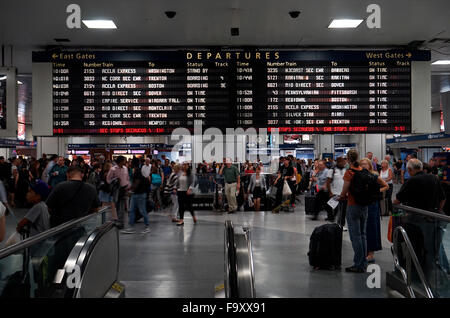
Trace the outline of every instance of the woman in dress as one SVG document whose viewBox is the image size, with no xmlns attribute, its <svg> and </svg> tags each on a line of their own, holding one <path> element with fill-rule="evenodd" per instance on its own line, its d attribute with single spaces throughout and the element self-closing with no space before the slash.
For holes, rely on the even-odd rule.
<svg viewBox="0 0 450 318">
<path fill-rule="evenodd" d="M 254 208 L 255 212 L 259 212 L 260 210 L 261 199 L 263 196 L 267 188 L 266 183 L 265 177 L 261 174 L 261 170 L 259 166 L 256 169 L 256 173 L 251 175 L 250 182 L 248 188 L 248 194 L 252 193 L 253 194 L 253 198 Z"/>
<path fill-rule="evenodd" d="M 392 213 L 392 202 L 393 184 L 394 174 L 392 170 L 389 166 L 389 165 L 388 161 L 384 160 L 381 163 L 381 168 L 380 177 L 388 184 L 389 188 L 386 192 L 385 197 L 386 201 L 387 199 L 388 209 L 389 213 Z"/>
</svg>

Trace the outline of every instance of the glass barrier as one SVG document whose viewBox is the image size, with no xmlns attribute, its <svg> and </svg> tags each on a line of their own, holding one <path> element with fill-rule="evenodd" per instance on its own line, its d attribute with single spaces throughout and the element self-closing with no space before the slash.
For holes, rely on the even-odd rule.
<svg viewBox="0 0 450 318">
<path fill-rule="evenodd" d="M 394 207 L 393 222 L 393 230 L 398 226 L 403 227 L 406 232 L 423 271 L 427 282 L 431 289 L 434 297 L 450 297 L 450 271 L 448 254 L 450 256 L 450 217 L 443 215 L 420 210 L 412 209 L 408 207 L 398 206 Z M 408 277 L 410 277 L 413 289 L 425 292 L 425 290 L 418 273 L 411 261 L 407 256 L 406 245 L 401 235 L 398 235 L 394 244 L 397 244 L 398 257 L 401 268 L 409 269 Z M 397 269 L 396 274 L 400 275 Z"/>
<path fill-rule="evenodd" d="M 81 219 L 63 224 L 31 238 L 27 239 L 0 252 L 1 255 L 0 260 L 0 298 L 28 298 L 51 297 L 53 281 L 57 270 L 63 268 L 66 261 L 71 251 L 80 238 L 90 233 L 96 228 L 105 222 L 105 218 L 107 213 L 102 211 L 88 216 Z"/>
</svg>

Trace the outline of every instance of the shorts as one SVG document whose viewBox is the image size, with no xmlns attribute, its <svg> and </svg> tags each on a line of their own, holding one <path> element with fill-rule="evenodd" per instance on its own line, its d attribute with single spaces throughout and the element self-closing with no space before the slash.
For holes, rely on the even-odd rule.
<svg viewBox="0 0 450 318">
<path fill-rule="evenodd" d="M 106 203 L 110 203 L 112 202 L 112 198 L 111 194 L 108 193 L 101 190 L 99 192 L 99 199 L 103 204 L 103 202 Z"/>
</svg>

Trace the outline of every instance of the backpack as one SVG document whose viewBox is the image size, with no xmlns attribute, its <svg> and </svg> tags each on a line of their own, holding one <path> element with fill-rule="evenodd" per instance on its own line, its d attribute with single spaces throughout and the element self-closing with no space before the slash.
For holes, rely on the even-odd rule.
<svg viewBox="0 0 450 318">
<path fill-rule="evenodd" d="M 158 174 L 152 174 L 151 177 L 151 184 L 154 185 L 161 185 L 162 181 L 162 179 L 160 175 Z"/>
<path fill-rule="evenodd" d="M 377 181 L 378 177 L 365 169 L 360 170 L 350 169 L 354 172 L 354 176 L 351 183 L 350 188 L 350 192 L 354 198 L 357 205 L 363 206 L 367 206 L 372 204 L 379 199 L 380 191 L 380 187 Z"/>
</svg>

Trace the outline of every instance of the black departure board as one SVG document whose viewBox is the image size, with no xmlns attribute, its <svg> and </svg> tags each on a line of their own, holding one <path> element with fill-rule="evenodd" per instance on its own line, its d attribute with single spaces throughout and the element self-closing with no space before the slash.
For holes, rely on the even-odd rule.
<svg viewBox="0 0 450 318">
<path fill-rule="evenodd" d="M 280 133 L 406 133 L 411 132 L 411 62 L 417 60 L 430 60 L 429 51 L 257 51 L 141 51 L 61 52 L 53 53 L 33 52 L 33 62 L 51 62 L 53 71 L 53 135 L 134 134 L 167 134 L 180 126 L 193 130 L 195 120 L 201 120 L 203 129 L 217 127 L 223 131 L 227 128 L 278 128 Z"/>
</svg>

